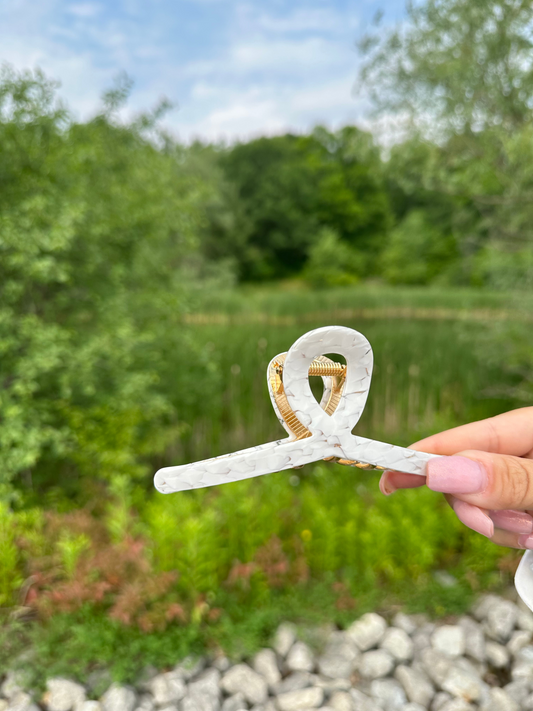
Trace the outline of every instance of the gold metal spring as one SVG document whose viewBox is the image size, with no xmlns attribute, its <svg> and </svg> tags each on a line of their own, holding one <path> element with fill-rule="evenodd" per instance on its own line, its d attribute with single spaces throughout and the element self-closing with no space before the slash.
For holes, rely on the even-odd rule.
<svg viewBox="0 0 533 711">
<path fill-rule="evenodd" d="M 320 376 L 324 377 L 331 376 L 345 376 L 346 372 L 346 365 L 344 364 L 332 362 L 326 363 L 315 359 L 310 365 L 309 370 L 309 376 Z M 283 367 L 283 363 L 275 363 L 274 366 L 278 375 L 282 375 Z"/>
</svg>

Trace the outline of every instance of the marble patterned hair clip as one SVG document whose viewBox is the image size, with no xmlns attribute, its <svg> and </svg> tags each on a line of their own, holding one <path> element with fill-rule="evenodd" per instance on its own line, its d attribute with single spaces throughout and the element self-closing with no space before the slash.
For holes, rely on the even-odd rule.
<svg viewBox="0 0 533 711">
<path fill-rule="evenodd" d="M 321 460 L 334 461 L 354 466 L 385 468 L 424 476 L 427 462 L 436 456 L 357 436 L 351 433 L 362 414 L 368 395 L 372 373 L 373 357 L 370 342 L 360 333 L 347 327 L 333 326 L 310 331 L 297 340 L 286 354 L 279 355 L 270 362 L 267 375 L 270 395 L 274 409 L 282 425 L 289 434 L 288 438 L 202 461 L 189 464 L 162 468 L 155 474 L 155 486 L 162 494 L 218 485 L 298 467 Z M 324 391 L 320 405 L 316 400 L 309 384 L 309 375 L 320 375 L 324 383 Z M 324 355 L 328 353 L 340 354 L 346 359 L 346 365 L 335 363 Z"/>
</svg>

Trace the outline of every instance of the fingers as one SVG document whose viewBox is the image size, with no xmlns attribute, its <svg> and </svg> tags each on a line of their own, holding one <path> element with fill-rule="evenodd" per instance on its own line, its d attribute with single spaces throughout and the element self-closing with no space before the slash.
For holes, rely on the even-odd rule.
<svg viewBox="0 0 533 711">
<path fill-rule="evenodd" d="M 533 457 L 533 407 L 528 407 L 511 411 L 491 418 L 468 424 L 433 435 L 414 444 L 411 448 L 420 451 L 445 455 L 451 455 L 464 450 L 476 450 L 525 457 Z"/>
<path fill-rule="evenodd" d="M 494 543 L 501 546 L 522 549 L 529 547 L 533 548 L 533 536 L 529 535 L 530 531 L 524 533 L 523 529 L 531 529 L 533 525 L 533 517 L 524 512 L 489 512 L 448 495 L 447 499 L 460 521 L 473 530 L 487 537 Z M 517 532 L 516 528 L 522 529 Z"/>
<path fill-rule="evenodd" d="M 385 470 L 382 475 L 379 484 L 380 492 L 387 496 L 392 494 L 398 489 L 416 488 L 425 485 L 426 481 L 425 477 L 389 470 Z"/>
</svg>

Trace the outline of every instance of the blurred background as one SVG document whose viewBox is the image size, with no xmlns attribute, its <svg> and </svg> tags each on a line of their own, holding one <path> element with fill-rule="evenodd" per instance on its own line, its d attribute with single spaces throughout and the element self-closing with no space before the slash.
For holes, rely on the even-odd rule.
<svg viewBox="0 0 533 711">
<path fill-rule="evenodd" d="M 147 663 L 160 667 L 206 648 L 243 656 L 263 645 L 280 620 L 343 625 L 369 609 L 423 611 L 440 616 L 465 610 L 479 591 L 507 586 L 518 558 L 462 527 L 438 495 L 426 490 L 400 492 L 387 500 L 378 493 L 378 475 L 326 463 L 208 490 L 161 496 L 151 487 L 154 470 L 267 442 L 283 434 L 270 405 L 264 376 L 268 361 L 310 328 L 339 323 L 363 331 L 373 345 L 376 365 L 368 404 L 356 432 L 403 446 L 433 432 L 530 403 L 533 393 L 533 46 L 533 6 L 524 0 L 423 0 L 406 9 L 402 0 L 381 3 L 206 0 L 199 2 L 112 3 L 48 1 L 39 4 L 7 1 L 0 9 L 0 237 L 0 663 L 21 659 L 39 681 L 45 673 L 83 677 L 105 667 L 119 680 L 131 680 Z"/>
</svg>

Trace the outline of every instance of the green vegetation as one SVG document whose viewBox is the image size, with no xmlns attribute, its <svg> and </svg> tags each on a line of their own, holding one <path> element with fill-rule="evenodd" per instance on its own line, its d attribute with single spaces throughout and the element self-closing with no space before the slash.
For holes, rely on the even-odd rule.
<svg viewBox="0 0 533 711">
<path fill-rule="evenodd" d="M 401 605 L 439 615 L 464 610 L 478 590 L 507 584 L 517 557 L 463 528 L 441 498 L 426 490 L 401 492 L 388 500 L 378 494 L 376 475 L 325 463 L 224 487 L 164 497 L 152 491 L 152 474 L 159 466 L 202 458 L 279 438 L 281 432 L 267 396 L 264 375 L 268 361 L 310 328 L 337 322 L 360 329 L 373 344 L 376 364 L 369 402 L 357 432 L 403 445 L 432 432 L 531 402 L 533 383 L 531 320 L 533 268 L 531 74 L 529 35 L 522 29 L 533 23 L 531 4 L 430 0 L 413 8 L 403 32 L 365 41 L 369 54 L 362 80 L 378 87 L 386 110 L 411 117 L 403 141 L 384 153 L 370 135 L 352 127 L 259 139 L 235 146 L 181 145 L 159 127 L 165 105 L 125 123 L 119 115 L 129 87 L 122 82 L 104 95 L 100 113 L 87 123 L 77 122 L 60 103 L 55 85 L 38 72 L 19 74 L 5 67 L 0 76 L 0 605 L 4 621 L 0 663 L 25 666 L 39 685 L 47 673 L 81 677 L 107 666 L 118 679 L 129 679 L 148 663 L 164 667 L 189 651 L 220 647 L 238 656 L 264 643 L 279 620 L 291 618 L 303 626 L 326 620 L 343 625 L 366 609 Z M 446 589 L 433 574 L 441 568 L 451 571 L 458 582 Z"/>
</svg>

